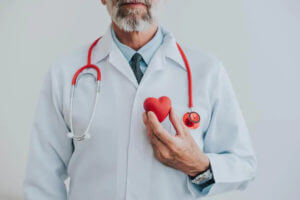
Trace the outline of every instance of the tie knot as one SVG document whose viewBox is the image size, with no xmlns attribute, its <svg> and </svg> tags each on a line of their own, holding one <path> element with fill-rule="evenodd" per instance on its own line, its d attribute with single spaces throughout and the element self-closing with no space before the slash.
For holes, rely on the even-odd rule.
<svg viewBox="0 0 300 200">
<path fill-rule="evenodd" d="M 132 57 L 131 59 L 133 63 L 139 63 L 143 58 L 141 54 L 139 53 L 135 53 Z"/>
</svg>

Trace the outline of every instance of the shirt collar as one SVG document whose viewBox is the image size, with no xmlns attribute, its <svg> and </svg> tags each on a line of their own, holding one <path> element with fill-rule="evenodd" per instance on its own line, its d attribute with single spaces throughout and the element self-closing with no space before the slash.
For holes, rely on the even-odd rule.
<svg viewBox="0 0 300 200">
<path fill-rule="evenodd" d="M 130 61 L 133 55 L 138 52 L 139 53 L 142 55 L 143 59 L 147 65 L 148 65 L 156 51 L 161 45 L 163 42 L 163 38 L 164 36 L 161 30 L 160 24 L 153 38 L 138 50 L 136 51 L 130 47 L 120 42 L 118 38 L 117 39 L 116 34 L 112 26 L 111 27 L 111 31 L 112 37 L 114 41 L 128 61 Z"/>
<path fill-rule="evenodd" d="M 162 53 L 168 58 L 176 62 L 182 69 L 186 71 L 186 68 L 184 62 L 180 53 L 177 46 L 177 43 L 174 36 L 172 32 L 168 31 L 166 28 L 161 25 L 160 24 L 160 28 L 163 35 L 163 42 L 161 46 L 162 50 Z M 92 63 L 96 63 L 107 57 L 111 52 L 118 48 L 114 41 L 113 41 L 111 29 L 112 28 L 112 24 L 110 24 L 105 33 L 101 38 L 94 48 L 92 59 Z"/>
</svg>

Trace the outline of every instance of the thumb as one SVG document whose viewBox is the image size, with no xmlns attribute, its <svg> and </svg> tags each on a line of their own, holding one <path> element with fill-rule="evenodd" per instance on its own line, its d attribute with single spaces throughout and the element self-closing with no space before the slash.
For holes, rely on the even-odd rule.
<svg viewBox="0 0 300 200">
<path fill-rule="evenodd" d="M 169 118 L 172 124 L 176 131 L 176 135 L 180 136 L 183 135 L 183 128 L 179 118 L 175 112 L 174 108 L 172 107 L 171 107 L 169 115 Z"/>
</svg>

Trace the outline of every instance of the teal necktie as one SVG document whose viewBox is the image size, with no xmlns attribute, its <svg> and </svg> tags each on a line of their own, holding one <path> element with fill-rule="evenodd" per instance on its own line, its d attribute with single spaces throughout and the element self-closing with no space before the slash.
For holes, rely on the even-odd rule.
<svg viewBox="0 0 300 200">
<path fill-rule="evenodd" d="M 143 57 L 140 55 L 142 54 L 136 53 L 132 56 L 131 61 L 131 63 L 130 64 L 135 75 L 138 83 L 140 83 L 141 78 L 142 80 L 143 72 L 141 71 L 140 64 L 141 60 L 142 62 Z"/>
</svg>

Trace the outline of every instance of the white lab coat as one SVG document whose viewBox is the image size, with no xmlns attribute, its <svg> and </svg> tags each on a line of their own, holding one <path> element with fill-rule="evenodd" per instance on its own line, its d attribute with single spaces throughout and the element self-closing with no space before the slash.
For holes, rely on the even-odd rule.
<svg viewBox="0 0 300 200">
<path fill-rule="evenodd" d="M 118 199 L 135 200 L 187 200 L 232 190 L 245 188 L 248 182 L 254 178 L 256 167 L 256 159 L 249 138 L 248 131 L 229 79 L 221 62 L 215 58 L 187 48 L 181 44 L 189 60 L 193 78 L 193 93 L 194 109 L 201 115 L 201 121 L 199 129 L 189 131 L 198 145 L 209 157 L 216 183 L 212 187 L 207 195 L 198 190 L 185 173 L 162 164 L 155 157 L 151 146 L 148 140 L 142 117 L 144 100 L 148 97 L 158 97 L 166 95 L 171 99 L 172 105 L 180 118 L 188 111 L 188 95 L 187 72 L 181 56 L 176 46 L 176 41 L 173 34 L 162 27 L 165 38 L 163 44 L 156 53 L 150 63 L 139 85 L 130 66 L 113 41 L 109 27 L 103 37 L 94 48 L 92 62 L 100 66 L 102 78 L 100 95 L 94 121 L 90 130 L 91 136 L 90 140 L 72 142 L 67 136 L 69 130 L 70 90 L 72 77 L 77 70 L 86 63 L 89 44 L 53 63 L 45 77 L 44 83 L 40 95 L 31 134 L 30 146 L 25 178 L 23 185 L 26 200 L 97 200 L 101 199 L 110 200 Z M 86 75 L 79 79 L 75 94 L 73 116 L 75 133 L 81 133 L 86 128 L 92 109 L 95 83 L 92 77 Z M 176 133 L 167 117 L 162 124 L 172 135 Z M 70 187 L 68 195 L 64 185 L 64 180 L 70 176 Z M 91 68 L 87 71 L 94 72 Z"/>
</svg>

